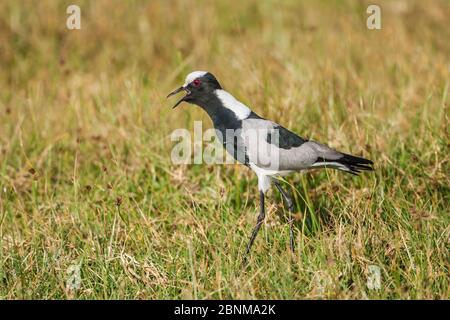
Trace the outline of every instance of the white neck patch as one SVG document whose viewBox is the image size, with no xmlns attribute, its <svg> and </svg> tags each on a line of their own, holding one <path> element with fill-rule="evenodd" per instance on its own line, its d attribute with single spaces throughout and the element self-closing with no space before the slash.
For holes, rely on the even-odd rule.
<svg viewBox="0 0 450 320">
<path fill-rule="evenodd" d="M 235 99 L 232 95 L 224 90 L 220 89 L 218 89 L 214 91 L 214 92 L 224 106 L 226 108 L 232 111 L 236 116 L 239 120 L 241 120 L 245 119 L 250 115 L 251 111 L 248 107 L 239 101 Z"/>
<path fill-rule="evenodd" d="M 196 71 L 189 73 L 186 77 L 185 82 L 183 86 L 185 87 L 186 86 L 190 83 L 197 78 L 204 76 L 206 73 L 207 75 L 207 71 Z"/>
</svg>

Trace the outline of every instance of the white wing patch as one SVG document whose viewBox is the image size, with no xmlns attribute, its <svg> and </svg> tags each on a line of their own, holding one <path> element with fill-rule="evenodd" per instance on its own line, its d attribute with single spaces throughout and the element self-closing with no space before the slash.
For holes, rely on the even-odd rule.
<svg viewBox="0 0 450 320">
<path fill-rule="evenodd" d="M 345 165 L 335 162 L 318 162 L 313 164 L 309 167 L 317 167 L 319 168 L 326 167 L 338 169 L 345 171 L 350 171 Z"/>
<path fill-rule="evenodd" d="M 247 106 L 237 100 L 230 94 L 224 90 L 219 89 L 214 91 L 216 95 L 225 107 L 233 112 L 239 120 L 241 120 L 245 119 L 250 115 L 251 111 Z"/>
</svg>

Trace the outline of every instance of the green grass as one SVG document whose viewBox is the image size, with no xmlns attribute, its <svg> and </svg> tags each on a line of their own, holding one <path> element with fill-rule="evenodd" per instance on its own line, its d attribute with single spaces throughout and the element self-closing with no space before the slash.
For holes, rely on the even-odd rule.
<svg viewBox="0 0 450 320">
<path fill-rule="evenodd" d="M 209 299 L 233 298 L 444 299 L 449 299 L 449 157 L 448 110 L 450 54 L 449 4 L 445 1 L 381 1 L 383 30 L 369 31 L 365 25 L 367 1 L 242 1 L 231 6 L 228 1 L 149 1 L 6 1 L 0 3 L 0 144 L 0 298 L 78 299 Z M 296 189 L 296 253 L 289 252 L 289 230 L 279 195 L 272 189 L 267 198 L 268 216 L 253 247 L 247 269 L 241 269 L 242 254 L 258 212 L 257 182 L 253 174 L 243 166 L 171 165 L 171 132 L 179 127 L 193 130 L 193 120 L 202 120 L 205 129 L 212 125 L 206 115 L 195 106 L 183 105 L 172 111 L 165 95 L 180 84 L 188 71 L 208 69 L 220 79 L 224 87 L 260 114 L 274 120 L 300 134 L 328 144 L 340 150 L 374 159 L 376 172 L 356 177 L 326 170 L 293 175 L 286 179 Z M 82 9 L 82 31 L 70 31 L 65 28 L 66 6 L 76 2 Z M 381 290 L 372 290 L 366 285 L 372 264 L 381 269 Z M 80 266 L 81 287 L 72 290 L 67 287 L 73 265 Z"/>
</svg>

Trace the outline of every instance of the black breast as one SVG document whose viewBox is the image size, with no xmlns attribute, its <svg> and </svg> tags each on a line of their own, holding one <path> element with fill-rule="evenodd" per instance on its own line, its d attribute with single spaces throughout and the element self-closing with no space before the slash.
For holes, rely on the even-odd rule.
<svg viewBox="0 0 450 320">
<path fill-rule="evenodd" d="M 234 112 L 224 107 L 219 99 L 214 95 L 208 102 L 200 106 L 207 112 L 213 123 L 214 127 L 218 132 L 217 136 L 228 153 L 232 155 L 234 159 L 243 164 L 248 165 L 249 160 L 245 148 L 244 141 L 241 136 L 240 131 L 242 128 L 242 121 L 237 118 Z"/>
</svg>

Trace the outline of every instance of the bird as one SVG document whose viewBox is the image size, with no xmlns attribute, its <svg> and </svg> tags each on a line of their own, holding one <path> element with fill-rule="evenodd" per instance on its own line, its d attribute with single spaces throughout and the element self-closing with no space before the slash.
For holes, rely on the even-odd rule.
<svg viewBox="0 0 450 320">
<path fill-rule="evenodd" d="M 259 213 L 246 247 L 245 256 L 249 254 L 266 215 L 265 206 L 265 196 L 268 190 L 274 185 L 284 200 L 290 214 L 294 212 L 294 205 L 290 194 L 282 188 L 279 182 L 281 177 L 291 173 L 320 168 L 330 168 L 356 175 L 363 171 L 373 171 L 373 161 L 360 157 L 338 151 L 324 144 L 304 138 L 289 130 L 277 123 L 261 117 L 223 88 L 214 75 L 207 71 L 193 71 L 186 76 L 184 84 L 170 93 L 167 98 L 182 92 L 186 94 L 172 107 L 175 108 L 183 102 L 196 105 L 203 109 L 212 121 L 217 137 L 227 152 L 231 154 L 235 160 L 251 169 L 257 175 L 259 195 Z M 290 232 L 290 248 L 294 253 L 294 232 L 293 219 L 290 215 L 289 221 Z"/>
</svg>

